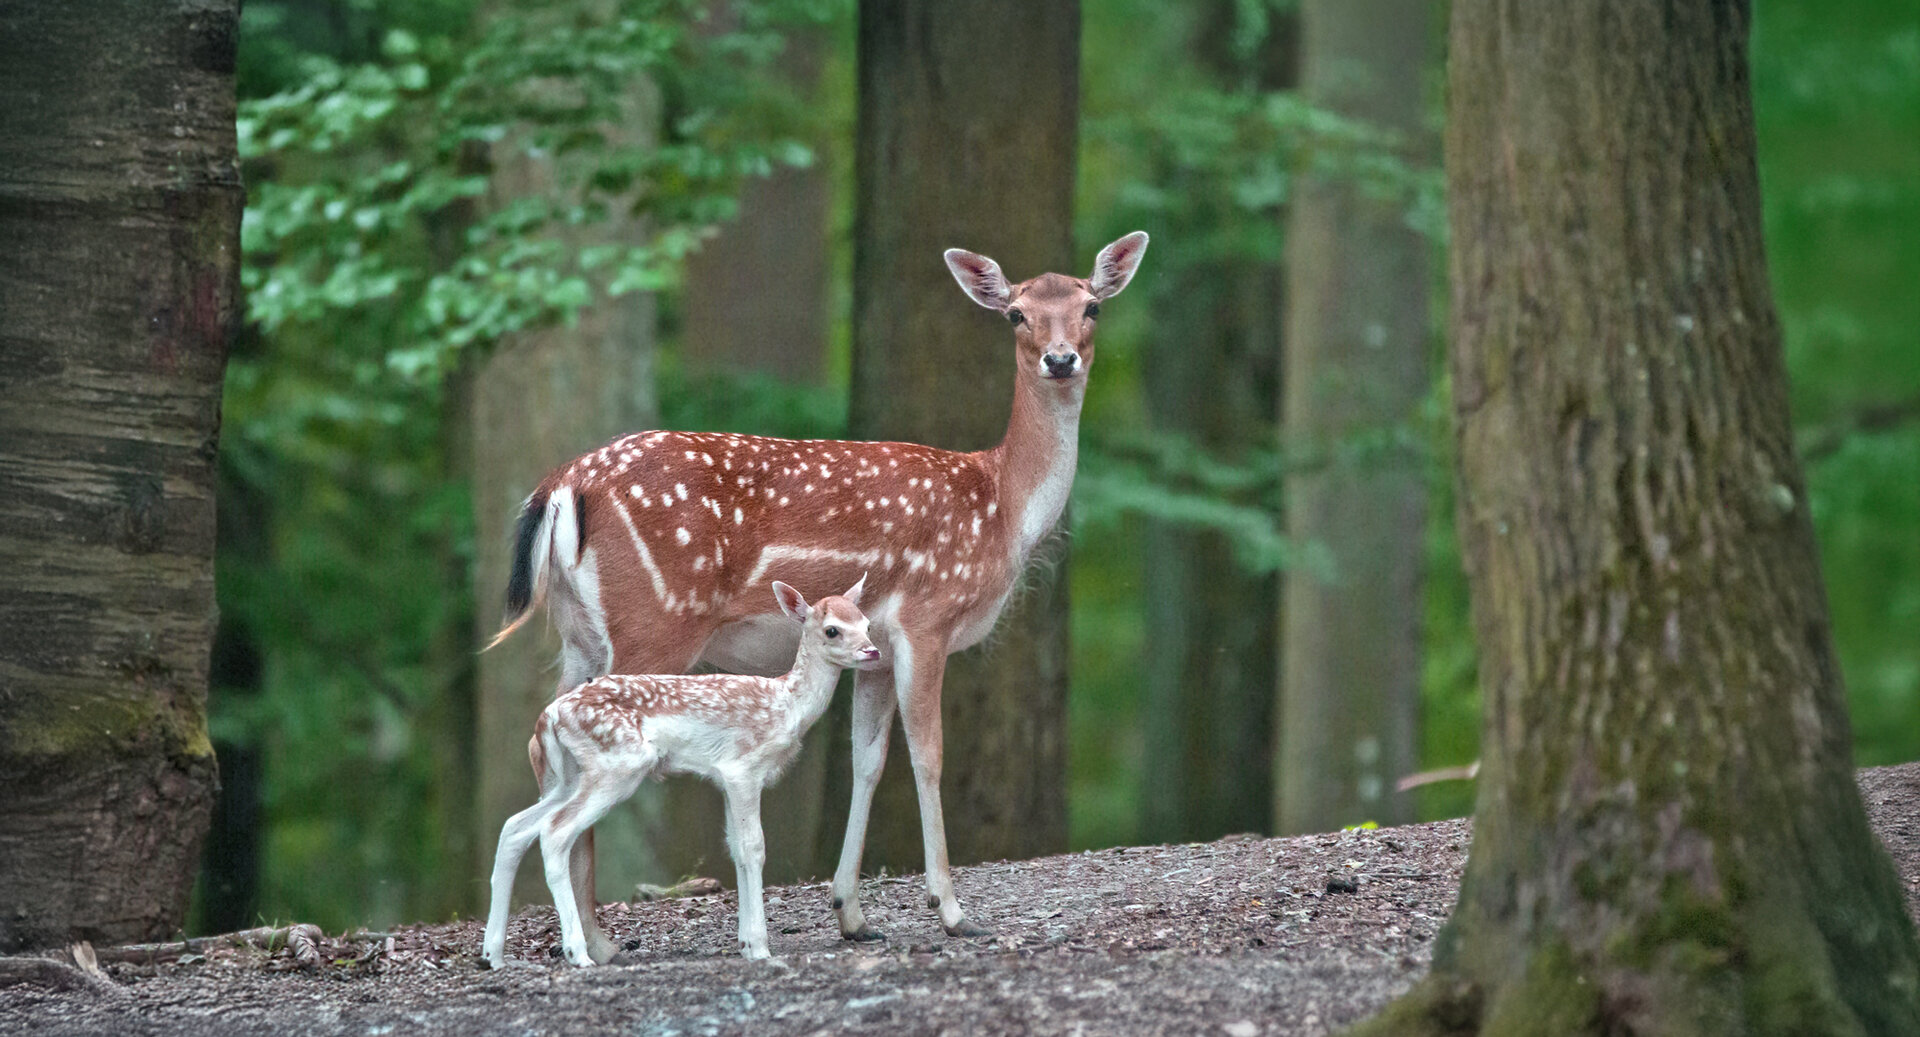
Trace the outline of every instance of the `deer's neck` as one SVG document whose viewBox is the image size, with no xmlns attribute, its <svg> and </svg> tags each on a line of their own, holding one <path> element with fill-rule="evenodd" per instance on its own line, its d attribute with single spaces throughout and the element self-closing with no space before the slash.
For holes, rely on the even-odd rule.
<svg viewBox="0 0 1920 1037">
<path fill-rule="evenodd" d="M 800 730 L 804 731 L 824 714 L 838 680 L 840 669 L 803 642 L 796 657 L 794 665 L 784 680 L 794 696 L 794 707 L 799 714 Z"/>
<path fill-rule="evenodd" d="M 1084 376 L 1064 385 L 1018 376 L 1007 436 L 994 451 L 998 499 L 1008 513 L 1015 562 L 1023 564 L 1058 520 L 1067 502 L 1077 462 L 1078 427 L 1085 391 Z"/>
</svg>

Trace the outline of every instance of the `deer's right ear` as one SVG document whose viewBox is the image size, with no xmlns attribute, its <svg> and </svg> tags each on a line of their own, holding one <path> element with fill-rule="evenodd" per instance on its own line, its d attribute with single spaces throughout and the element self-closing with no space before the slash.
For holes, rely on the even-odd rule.
<svg viewBox="0 0 1920 1037">
<path fill-rule="evenodd" d="M 950 270 L 968 296 L 981 306 L 999 312 L 1005 312 L 1011 303 L 1011 288 L 996 262 L 987 257 L 957 248 L 947 250 L 944 255 Z"/>
<path fill-rule="evenodd" d="M 791 618 L 804 623 L 809 615 L 810 609 L 803 596 L 794 588 L 780 581 L 774 581 L 772 587 L 776 598 L 783 612 Z"/>
</svg>

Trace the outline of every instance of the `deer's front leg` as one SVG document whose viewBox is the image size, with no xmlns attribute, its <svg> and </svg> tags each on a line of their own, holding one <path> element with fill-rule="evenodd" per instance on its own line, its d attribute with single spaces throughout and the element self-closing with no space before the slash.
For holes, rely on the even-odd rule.
<svg viewBox="0 0 1920 1037">
<path fill-rule="evenodd" d="M 744 957 L 751 960 L 770 958 L 762 882 L 765 856 L 765 845 L 760 816 L 761 787 L 756 777 L 749 775 L 728 775 L 723 784 L 728 816 L 728 844 L 736 865 L 738 908 L 738 935 Z"/>
<path fill-rule="evenodd" d="M 967 922 L 953 889 L 944 830 L 940 791 L 942 756 L 941 692 L 946 660 L 945 644 L 933 639 L 920 639 L 912 643 L 908 657 L 896 660 L 896 687 L 912 764 L 922 824 L 929 906 L 937 910 L 943 927 L 950 936 L 987 936 L 987 931 Z"/>
<path fill-rule="evenodd" d="M 858 899 L 858 877 L 871 804 L 884 764 L 896 703 L 893 671 L 887 670 L 856 671 L 852 711 L 852 788 L 850 812 L 840 858 L 832 886 L 833 904 L 844 939 L 869 940 L 882 937 L 867 927 Z"/>
</svg>

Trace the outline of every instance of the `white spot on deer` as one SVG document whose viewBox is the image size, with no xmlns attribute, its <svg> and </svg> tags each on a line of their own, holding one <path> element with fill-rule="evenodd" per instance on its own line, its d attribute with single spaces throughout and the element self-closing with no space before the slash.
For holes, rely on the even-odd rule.
<svg viewBox="0 0 1920 1037">
<path fill-rule="evenodd" d="M 980 515 L 977 512 L 972 515 L 971 532 L 973 537 L 978 538 L 981 532 L 982 522 Z"/>
<path fill-rule="evenodd" d="M 691 537 L 689 530 L 685 527 L 678 527 L 675 532 L 675 538 L 677 543 L 683 546 L 689 544 Z"/>
<path fill-rule="evenodd" d="M 689 450 L 684 452 L 685 459 L 689 461 L 693 460 L 697 456 L 694 451 Z"/>
<path fill-rule="evenodd" d="M 688 499 L 688 492 L 684 484 L 680 483 L 675 483 L 675 493 L 680 500 L 684 501 Z"/>
<path fill-rule="evenodd" d="M 886 497 L 881 497 L 878 502 L 880 507 L 888 507 L 890 504 L 890 498 Z"/>
<path fill-rule="evenodd" d="M 988 517 L 993 517 L 997 511 L 997 502 L 990 501 L 987 505 L 986 513 Z"/>
<path fill-rule="evenodd" d="M 897 562 L 895 555 L 889 551 L 884 555 L 884 566 L 889 569 L 894 568 Z"/>
<path fill-rule="evenodd" d="M 705 464 L 709 466 L 713 465 L 714 461 L 710 454 L 702 452 L 701 456 Z"/>
<path fill-rule="evenodd" d="M 641 485 L 636 483 L 629 486 L 628 491 L 630 497 L 644 501 L 643 488 Z"/>
<path fill-rule="evenodd" d="M 695 557 L 692 568 L 695 572 L 699 572 L 705 569 L 708 559 L 705 555 L 700 555 Z"/>
<path fill-rule="evenodd" d="M 871 510 L 876 506 L 873 500 L 870 499 L 863 502 L 866 509 Z"/>
<path fill-rule="evenodd" d="M 742 509 L 738 507 L 735 507 L 734 512 L 734 520 L 736 525 L 742 525 L 744 516 Z"/>
<path fill-rule="evenodd" d="M 823 479 L 830 478 L 831 473 L 827 466 L 823 464 L 819 465 L 819 473 Z"/>
<path fill-rule="evenodd" d="M 811 494 L 814 490 L 814 484 L 808 483 L 803 486 L 803 492 Z"/>
<path fill-rule="evenodd" d="M 891 521 L 884 521 L 882 524 L 882 533 L 890 533 L 894 527 L 894 523 Z"/>
<path fill-rule="evenodd" d="M 787 496 L 783 495 L 778 498 L 778 504 L 782 506 L 788 505 L 790 498 Z"/>
</svg>

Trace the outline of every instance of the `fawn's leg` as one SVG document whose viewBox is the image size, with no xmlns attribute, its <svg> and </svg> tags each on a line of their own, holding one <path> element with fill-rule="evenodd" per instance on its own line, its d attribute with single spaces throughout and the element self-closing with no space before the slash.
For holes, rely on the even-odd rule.
<svg viewBox="0 0 1920 1037">
<path fill-rule="evenodd" d="M 526 851 L 539 834 L 541 825 L 556 803 L 544 798 L 540 802 L 512 816 L 503 826 L 491 879 L 491 900 L 483 944 L 483 955 L 494 969 L 505 966 L 504 944 L 513 880 Z"/>
<path fill-rule="evenodd" d="M 582 775 L 577 793 L 550 816 L 541 838 L 547 880 L 553 895 L 562 933 L 562 948 L 567 960 L 578 966 L 586 967 L 597 963 L 591 954 L 582 922 L 582 906 L 575 898 L 571 863 L 574 850 L 581 836 L 613 807 L 630 795 L 642 775 L 603 772 Z"/>
<path fill-rule="evenodd" d="M 938 911 L 944 931 L 953 936 L 986 936 L 987 931 L 967 922 L 952 887 L 940 794 L 943 748 L 941 714 L 941 694 L 946 658 L 943 644 L 932 638 L 915 639 L 906 658 L 896 660 L 896 687 L 916 785 L 922 825 L 929 906 Z"/>
<path fill-rule="evenodd" d="M 888 670 L 856 671 L 852 709 L 853 773 L 851 805 L 842 851 L 832 885 L 833 904 L 843 938 L 857 940 L 881 939 L 881 935 L 867 927 L 858 899 L 859 868 L 873 796 L 884 765 L 896 703 L 892 672 Z"/>
<path fill-rule="evenodd" d="M 738 934 L 743 956 L 749 959 L 770 958 L 762 881 L 765 857 L 765 846 L 760 817 L 761 786 L 756 775 L 733 774 L 725 777 L 722 784 L 728 812 L 728 844 L 736 865 L 739 922 Z"/>
</svg>

